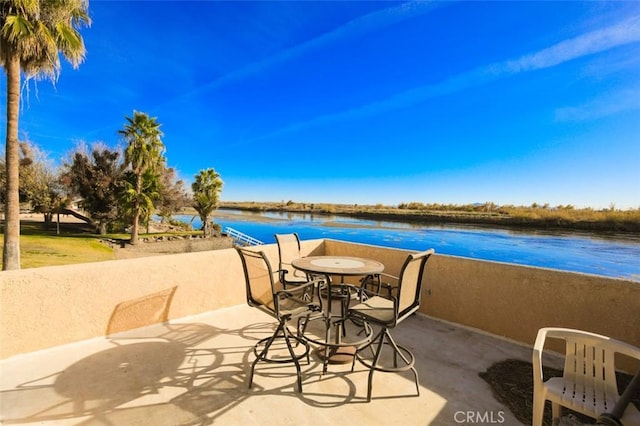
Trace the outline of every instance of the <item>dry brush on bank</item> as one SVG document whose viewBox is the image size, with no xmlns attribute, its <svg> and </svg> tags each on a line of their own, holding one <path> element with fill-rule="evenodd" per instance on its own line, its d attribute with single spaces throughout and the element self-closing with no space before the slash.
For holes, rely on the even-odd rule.
<svg viewBox="0 0 640 426">
<path fill-rule="evenodd" d="M 304 213 L 346 215 L 358 218 L 378 220 L 388 220 L 423 223 L 450 223 L 521 227 L 545 229 L 554 228 L 593 231 L 609 231 L 640 232 L 640 209 L 619 210 L 614 208 L 598 210 L 590 209 L 577 209 L 570 205 L 552 207 L 545 205 L 532 204 L 531 206 L 498 206 L 492 203 L 462 205 L 426 204 L 415 202 L 401 204 L 397 206 L 345 204 L 330 204 L 298 203 L 290 201 L 287 202 L 221 202 L 221 208 L 255 211 L 274 211 Z"/>
</svg>

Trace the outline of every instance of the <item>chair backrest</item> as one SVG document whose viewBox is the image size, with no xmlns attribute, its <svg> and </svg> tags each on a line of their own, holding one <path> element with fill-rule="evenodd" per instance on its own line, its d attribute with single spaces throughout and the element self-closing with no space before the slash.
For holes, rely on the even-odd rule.
<svg viewBox="0 0 640 426">
<path fill-rule="evenodd" d="M 618 395 L 617 383 L 615 373 L 615 353 L 621 353 L 637 358 L 640 352 L 635 348 L 635 357 L 632 349 L 628 349 L 630 345 L 602 335 L 569 329 L 564 329 L 557 333 L 549 333 L 549 337 L 563 338 L 566 342 L 565 351 L 565 360 L 563 376 L 571 380 L 575 383 L 600 383 L 607 394 Z"/>
<path fill-rule="evenodd" d="M 293 260 L 301 257 L 301 247 L 299 238 L 296 232 L 289 234 L 275 234 L 275 236 L 278 248 L 279 258 L 279 269 L 287 271 L 288 275 L 292 276 L 296 271 L 291 264 Z"/>
<path fill-rule="evenodd" d="M 433 248 L 429 250 L 409 255 L 406 260 L 400 272 L 398 283 L 398 313 L 396 322 L 399 322 L 419 309 L 420 304 L 423 274 L 426 263 L 431 255 L 435 252 Z"/>
<path fill-rule="evenodd" d="M 249 306 L 256 307 L 260 307 L 272 313 L 275 313 L 274 295 L 277 290 L 273 272 L 269 262 L 263 251 L 254 251 L 246 248 L 236 247 L 242 262 L 245 278 L 247 302 Z"/>
<path fill-rule="evenodd" d="M 585 337 L 567 336 L 566 343 L 566 352 L 563 376 L 570 379 L 574 383 L 601 383 L 607 394 L 618 395 L 617 385 L 615 373 L 614 352 L 609 350 L 603 343 L 605 342 L 591 339 L 583 339 Z"/>
</svg>

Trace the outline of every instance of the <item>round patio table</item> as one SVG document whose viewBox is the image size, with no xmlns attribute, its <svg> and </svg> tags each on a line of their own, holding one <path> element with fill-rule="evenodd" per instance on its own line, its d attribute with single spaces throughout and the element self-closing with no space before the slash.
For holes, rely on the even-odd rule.
<svg viewBox="0 0 640 426">
<path fill-rule="evenodd" d="M 327 291 L 327 308 L 324 315 L 326 324 L 326 334 L 324 342 L 307 339 L 324 347 L 318 351 L 320 358 L 324 361 L 323 372 L 327 372 L 327 363 L 345 363 L 352 362 L 357 348 L 352 344 L 343 344 L 340 339 L 344 329 L 345 311 L 338 316 L 331 313 L 332 296 L 338 298 L 350 297 L 350 295 L 346 296 L 342 293 L 337 296 L 331 291 L 331 287 L 340 287 L 340 284 L 331 284 L 330 275 L 340 275 L 342 284 L 345 276 L 366 276 L 370 275 L 377 276 L 384 270 L 384 265 L 377 261 L 365 258 L 345 256 L 311 256 L 295 259 L 291 263 L 294 268 L 313 275 L 325 275 L 329 291 Z M 330 343 L 331 318 L 337 318 L 336 325 L 335 341 Z"/>
<path fill-rule="evenodd" d="M 292 260 L 292 266 L 298 269 L 308 273 L 328 275 L 353 276 L 358 276 L 375 275 L 381 273 L 384 269 L 384 265 L 377 261 L 365 258 L 342 256 L 311 256 Z"/>
</svg>

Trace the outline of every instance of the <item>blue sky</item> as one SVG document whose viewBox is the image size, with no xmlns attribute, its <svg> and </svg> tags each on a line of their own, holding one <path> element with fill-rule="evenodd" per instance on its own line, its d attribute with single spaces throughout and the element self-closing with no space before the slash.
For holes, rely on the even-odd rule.
<svg viewBox="0 0 640 426">
<path fill-rule="evenodd" d="M 54 159 L 61 160 L 79 143 L 101 141 L 115 148 L 120 142 L 117 132 L 134 110 L 147 112 L 161 123 L 168 162 L 189 183 L 198 171 L 213 166 L 224 180 L 223 201 L 294 201 L 393 205 L 410 201 L 463 204 L 490 201 L 500 204 L 572 204 L 578 207 L 640 208 L 640 2 L 398 2 L 364 1 L 250 2 L 90 1 L 91 28 L 83 30 L 87 51 L 86 61 L 75 71 L 65 64 L 56 86 L 44 81 L 29 84 L 23 94 L 20 130 Z M 2 109 L 6 104 L 6 78 L 2 79 Z"/>
</svg>

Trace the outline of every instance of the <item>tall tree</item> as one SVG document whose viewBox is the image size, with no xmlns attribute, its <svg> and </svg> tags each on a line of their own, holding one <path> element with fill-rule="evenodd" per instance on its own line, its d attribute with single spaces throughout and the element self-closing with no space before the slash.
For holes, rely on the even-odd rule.
<svg viewBox="0 0 640 426">
<path fill-rule="evenodd" d="M 127 196 L 123 199 L 128 201 L 132 217 L 131 237 L 130 241 L 132 245 L 138 243 L 139 225 L 141 213 L 145 213 L 150 217 L 149 206 L 149 195 L 145 193 L 145 187 L 150 188 L 149 181 L 145 186 L 145 179 L 151 179 L 159 170 L 164 163 L 164 145 L 161 139 L 163 134 L 160 130 L 160 125 L 155 117 L 151 118 L 145 113 L 134 111 L 133 117 L 125 117 L 127 121 L 123 130 L 118 131 L 128 144 L 125 150 L 125 164 L 134 175 L 134 181 L 129 189 L 127 187 Z"/>
<path fill-rule="evenodd" d="M 46 154 L 36 145 L 28 141 L 20 142 L 20 148 L 22 155 L 19 172 L 20 180 L 20 196 L 21 200 L 28 201 L 35 212 L 44 213 L 45 223 L 51 223 L 54 214 L 66 205 L 66 198 L 64 189 L 59 180 L 59 174 Z"/>
<path fill-rule="evenodd" d="M 154 171 L 147 169 L 142 176 L 140 192 L 136 190 L 137 175 L 130 170 L 124 174 L 124 188 L 120 195 L 120 213 L 121 217 L 127 224 L 131 225 L 136 212 L 138 212 L 138 222 L 147 226 L 147 233 L 149 226 L 151 217 L 155 209 L 155 205 L 161 197 L 160 190 L 160 176 Z M 137 206 L 137 210 L 134 210 Z"/>
<path fill-rule="evenodd" d="M 160 197 L 156 205 L 157 210 L 162 222 L 168 221 L 172 216 L 188 204 L 188 197 L 184 187 L 184 181 L 176 178 L 176 172 L 174 168 L 163 167 L 160 173 Z"/>
<path fill-rule="evenodd" d="M 108 226 L 119 218 L 119 198 L 123 185 L 123 166 L 120 160 L 120 152 L 112 151 L 105 147 L 97 145 L 92 150 L 91 158 L 83 149 L 76 151 L 68 163 L 64 165 L 64 170 L 60 177 L 63 183 L 73 194 L 82 197 L 82 207 L 86 211 L 93 221 L 97 222 L 97 231 L 102 235 L 106 234 Z"/>
<path fill-rule="evenodd" d="M 56 81 L 61 67 L 59 52 L 76 68 L 83 61 L 85 54 L 85 46 L 79 31 L 81 27 L 89 25 L 88 0 L 3 0 L 0 4 L 0 63 L 5 70 L 7 78 L 7 112 L 6 135 L 6 191 L 3 263 L 3 270 L 20 269 L 19 147 L 18 134 L 19 102 L 22 72 L 28 77 L 43 77 Z"/>
<path fill-rule="evenodd" d="M 27 167 L 31 166 L 34 160 L 30 143 L 26 142 L 19 142 L 19 151 L 18 155 L 19 171 L 19 176 L 23 176 Z M 0 203 L 4 204 L 6 201 L 6 191 L 4 190 L 7 186 L 7 170 L 5 160 L 6 156 L 4 150 L 1 151 L 0 166 L 0 192 Z M 19 183 L 19 198 L 20 202 L 26 202 L 25 182 L 21 179 Z"/>
<path fill-rule="evenodd" d="M 195 180 L 192 184 L 193 200 L 193 206 L 198 213 L 203 224 L 203 232 L 206 237 L 211 234 L 209 219 L 219 204 L 219 196 L 222 190 L 223 182 L 217 172 L 212 167 L 201 171 L 195 176 Z"/>
<path fill-rule="evenodd" d="M 32 210 L 44 214 L 45 222 L 50 224 L 54 213 L 65 206 L 67 200 L 62 186 L 59 181 L 57 172 L 44 152 L 37 146 L 28 141 L 21 141 L 19 145 L 19 203 L 30 203 Z M 4 152 L 2 152 L 2 159 L 0 159 L 0 204 L 6 203 L 5 192 L 7 178 Z"/>
</svg>

